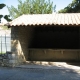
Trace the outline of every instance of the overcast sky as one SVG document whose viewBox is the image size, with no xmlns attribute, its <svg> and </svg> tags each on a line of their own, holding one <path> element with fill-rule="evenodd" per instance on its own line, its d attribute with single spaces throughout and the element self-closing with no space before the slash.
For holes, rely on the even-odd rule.
<svg viewBox="0 0 80 80">
<path fill-rule="evenodd" d="M 71 0 L 50 0 L 53 1 L 53 6 L 56 5 L 56 11 L 57 11 L 64 8 L 65 7 L 70 3 L 73 1 Z M 17 7 L 18 3 L 18 1 L 16 0 L 0 0 L 0 3 L 4 3 L 9 6 L 13 5 L 13 6 Z M 4 14 L 9 14 L 8 9 L 6 7 L 4 8 L 1 10 L 0 9 L 0 14 L 6 15 Z M 4 18 L 3 20 L 2 18 L 2 22 L 5 22 Z"/>
</svg>

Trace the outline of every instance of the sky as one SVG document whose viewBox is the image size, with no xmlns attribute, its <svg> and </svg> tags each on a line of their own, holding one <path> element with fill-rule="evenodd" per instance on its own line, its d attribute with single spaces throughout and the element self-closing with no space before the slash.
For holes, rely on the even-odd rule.
<svg viewBox="0 0 80 80">
<path fill-rule="evenodd" d="M 56 5 L 56 11 L 57 11 L 64 8 L 65 7 L 73 1 L 71 0 L 51 0 L 49 1 L 53 2 L 53 6 Z M 12 5 L 15 7 L 17 7 L 18 3 L 18 0 L 0 0 L 0 4 L 3 3 L 4 3 L 8 6 L 10 7 Z M 5 14 L 9 14 L 7 7 L 4 7 L 1 11 L 0 9 L 0 14 L 7 15 Z M 2 22 L 6 22 L 3 18 L 2 21 Z M 21 0 L 23 1 L 25 0 Z M 46 0 L 46 1 L 47 1 L 48 0 Z"/>
</svg>

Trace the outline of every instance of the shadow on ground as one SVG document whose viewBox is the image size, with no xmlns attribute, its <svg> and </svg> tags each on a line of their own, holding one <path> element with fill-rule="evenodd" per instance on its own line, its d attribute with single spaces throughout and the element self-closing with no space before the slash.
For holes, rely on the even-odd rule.
<svg viewBox="0 0 80 80">
<path fill-rule="evenodd" d="M 36 68 L 41 69 L 50 69 L 63 70 L 61 69 L 66 70 L 71 70 L 75 72 L 80 73 L 80 63 L 78 62 L 79 63 L 75 62 L 77 63 L 71 62 L 50 62 L 36 61 L 27 61 L 25 64 L 17 66 L 17 67 L 21 68 L 34 69 L 38 69 Z"/>
<path fill-rule="evenodd" d="M 0 68 L 0 80 L 80 80 L 80 67 L 76 65 L 72 65 L 65 62 L 47 62 L 33 61 L 30 62 L 31 61 L 26 62 L 25 64 L 21 65 L 18 66 L 13 68 L 5 67 Z"/>
</svg>

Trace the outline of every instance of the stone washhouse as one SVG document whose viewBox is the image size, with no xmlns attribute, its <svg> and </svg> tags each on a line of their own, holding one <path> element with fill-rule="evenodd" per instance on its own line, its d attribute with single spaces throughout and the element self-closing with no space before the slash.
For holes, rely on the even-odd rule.
<svg viewBox="0 0 80 80">
<path fill-rule="evenodd" d="M 29 61 L 80 61 L 80 13 L 56 13 L 52 14 L 39 14 L 27 15 L 23 15 L 6 24 L 10 29 L 11 27 L 11 53 L 12 57 L 9 63 L 14 65 L 18 65 L 24 62 Z"/>
</svg>

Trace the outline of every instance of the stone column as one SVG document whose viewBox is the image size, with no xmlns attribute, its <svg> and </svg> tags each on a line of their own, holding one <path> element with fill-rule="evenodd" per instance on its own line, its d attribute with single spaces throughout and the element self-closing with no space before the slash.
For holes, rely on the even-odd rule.
<svg viewBox="0 0 80 80">
<path fill-rule="evenodd" d="M 19 32 L 19 28 L 17 27 L 11 27 L 11 53 L 13 54 L 9 54 L 12 56 L 11 57 L 9 61 L 10 66 L 15 66 L 21 64 L 26 61 L 24 56 L 23 53 L 23 52 L 20 45 L 19 38 L 18 39 L 19 35 L 18 36 Z"/>
</svg>

